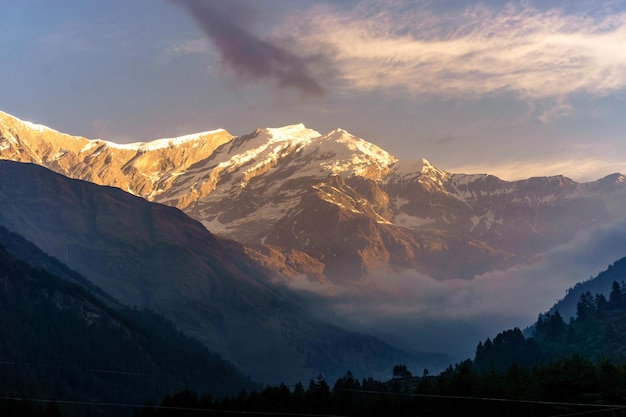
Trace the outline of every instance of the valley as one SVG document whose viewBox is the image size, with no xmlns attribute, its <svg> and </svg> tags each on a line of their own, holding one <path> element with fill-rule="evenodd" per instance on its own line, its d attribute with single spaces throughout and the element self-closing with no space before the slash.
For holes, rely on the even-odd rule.
<svg viewBox="0 0 626 417">
<path fill-rule="evenodd" d="M 611 174 L 592 182 L 579 183 L 563 176 L 537 177 L 508 182 L 488 174 L 449 173 L 424 160 L 401 160 L 340 128 L 324 135 L 300 125 L 261 129 L 237 138 L 222 130 L 126 145 L 71 136 L 0 113 L 0 225 L 22 236 L 84 277 L 79 284 L 122 306 L 155 311 L 258 382 L 304 381 L 319 374 L 333 380 L 349 370 L 360 375 L 384 377 L 395 363 L 438 372 L 451 363 L 468 356 L 476 342 L 514 323 L 531 324 L 531 316 L 546 310 L 555 299 L 581 279 L 580 270 L 592 271 L 617 259 L 622 250 L 626 182 L 623 174 Z M 66 279 L 75 273 L 60 272 Z"/>
</svg>

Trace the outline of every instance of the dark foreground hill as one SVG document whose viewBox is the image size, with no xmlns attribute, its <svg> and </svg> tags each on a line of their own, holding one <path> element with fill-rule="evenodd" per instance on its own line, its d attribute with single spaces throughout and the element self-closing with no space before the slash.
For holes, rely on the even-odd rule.
<svg viewBox="0 0 626 417">
<path fill-rule="evenodd" d="M 0 397 L 9 397 L 94 403 L 137 404 L 156 401 L 162 396 L 185 388 L 200 389 L 217 397 L 237 393 L 243 388 L 250 389 L 251 381 L 232 365 L 209 351 L 199 341 L 189 338 L 176 329 L 171 322 L 152 312 L 125 308 L 115 302 L 110 296 L 96 295 L 84 287 L 31 266 L 17 258 L 0 244 Z M 119 411 L 110 407 L 82 405 L 83 412 L 98 415 L 118 415 Z M 18 246 L 28 249 L 30 259 L 45 259 L 45 255 L 34 250 L 30 244 L 22 241 Z M 12 408 L 10 402 L 0 402 L 0 415 L 6 416 Z M 12 234 L 12 242 L 20 241 L 19 236 Z"/>
</svg>

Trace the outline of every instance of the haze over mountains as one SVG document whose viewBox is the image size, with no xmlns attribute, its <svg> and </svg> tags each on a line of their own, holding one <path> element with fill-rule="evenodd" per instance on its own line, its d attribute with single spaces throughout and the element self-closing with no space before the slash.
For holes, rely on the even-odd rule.
<svg viewBox="0 0 626 417">
<path fill-rule="evenodd" d="M 621 221 L 626 182 L 622 174 L 612 174 L 590 183 L 577 183 L 563 176 L 533 178 L 510 182 L 485 174 L 450 173 L 439 169 L 426 160 L 408 161 L 396 158 L 376 146 L 339 129 L 324 135 L 300 125 L 258 130 L 248 135 L 234 138 L 223 129 L 153 142 L 123 145 L 74 137 L 0 113 L 0 158 L 42 165 L 68 177 L 114 186 L 148 200 L 177 207 L 215 233 L 241 242 L 237 257 L 246 255 L 263 264 L 273 280 L 309 294 L 324 315 L 329 305 L 341 320 L 349 315 L 354 325 L 367 329 L 368 323 L 396 334 L 405 332 L 407 321 L 412 323 L 410 345 L 421 348 L 443 348 L 449 340 L 433 333 L 433 316 L 439 317 L 443 334 L 452 329 L 469 333 L 471 346 L 479 336 L 473 326 L 443 326 L 451 317 L 470 316 L 488 300 L 489 308 L 507 307 L 505 292 L 534 287 L 529 280 L 537 274 L 537 293 L 549 286 L 561 294 L 568 285 L 556 275 L 563 266 L 557 260 L 572 259 L 572 268 L 576 268 L 578 244 L 591 248 L 613 222 Z M 585 266 L 593 273 L 618 258 L 610 250 Z M 145 220 L 126 218 L 130 231 Z M 535 312 L 545 310 L 548 305 L 527 307 Z M 519 314 L 514 305 L 502 316 Z M 544 295 L 553 302 L 555 294 Z M 480 314 L 493 315 L 487 308 Z M 535 296 L 529 303 L 541 303 Z M 141 285 L 132 290 L 139 294 Z"/>
</svg>

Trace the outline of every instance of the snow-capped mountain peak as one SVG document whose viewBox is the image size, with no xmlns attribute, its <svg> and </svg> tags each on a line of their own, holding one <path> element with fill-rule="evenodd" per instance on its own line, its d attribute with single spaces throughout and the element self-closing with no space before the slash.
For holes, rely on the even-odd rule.
<svg viewBox="0 0 626 417">
<path fill-rule="evenodd" d="M 20 124 L 24 126 L 33 131 L 42 132 L 49 131 L 57 133 L 60 133 L 46 126 L 39 124 L 34 123 L 27 121 L 18 119 L 4 112 L 0 111 L 0 124 L 6 127 L 10 127 L 10 125 Z"/>
<path fill-rule="evenodd" d="M 395 157 L 373 144 L 355 136 L 348 132 L 342 129 L 336 129 L 328 134 L 328 139 L 337 142 L 337 143 L 345 146 L 356 154 L 360 153 L 382 166 L 389 166 L 398 161 Z"/>
<path fill-rule="evenodd" d="M 278 142 L 292 140 L 290 141 L 297 140 L 306 141 L 321 136 L 319 132 L 308 128 L 303 123 L 295 124 L 277 128 L 268 128 L 260 130 L 268 136 L 270 142 Z"/>
<path fill-rule="evenodd" d="M 404 184 L 416 181 L 425 184 L 435 185 L 441 187 L 450 180 L 451 176 L 448 172 L 439 169 L 435 167 L 426 159 L 419 159 L 415 160 L 402 160 L 393 165 L 391 173 L 387 179 L 388 183 L 397 183 Z"/>
<path fill-rule="evenodd" d="M 157 139 L 145 142 L 139 142 L 122 144 L 106 141 L 101 141 L 113 148 L 146 152 L 179 146 L 203 138 L 203 137 L 215 135 L 221 133 L 228 133 L 223 129 L 214 129 L 216 130 L 207 131 L 175 137 Z"/>
<path fill-rule="evenodd" d="M 195 163 L 206 158 L 219 146 L 231 140 L 233 136 L 221 129 L 171 138 L 158 139 L 150 142 L 141 142 L 126 144 L 119 144 L 99 139 L 88 139 L 61 133 L 42 125 L 26 122 L 0 111 L 0 150 L 3 158 L 24 162 L 33 162 L 52 168 L 56 171 L 69 176 L 87 180 L 99 184 L 116 186 L 126 191 L 149 198 L 153 197 L 169 186 L 167 182 Z"/>
<path fill-rule="evenodd" d="M 214 171 L 213 178 L 220 173 L 229 173 L 230 182 L 237 183 L 237 187 L 245 187 L 253 178 L 272 170 L 291 170 L 289 178 L 294 179 L 302 177 L 325 177 L 330 174 L 372 176 L 379 178 L 382 172 L 398 160 L 378 147 L 359 138 L 340 128 L 324 135 L 301 124 L 297 124 L 278 128 L 259 129 L 252 134 L 239 137 L 215 152 L 198 171 Z"/>
</svg>

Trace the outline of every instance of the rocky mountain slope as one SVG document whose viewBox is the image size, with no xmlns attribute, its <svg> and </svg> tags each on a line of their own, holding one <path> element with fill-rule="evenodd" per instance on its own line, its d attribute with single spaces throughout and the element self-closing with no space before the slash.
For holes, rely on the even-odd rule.
<svg viewBox="0 0 626 417">
<path fill-rule="evenodd" d="M 367 376 L 385 372 L 395 363 L 419 362 L 414 355 L 401 352 L 372 337 L 349 332 L 323 322 L 302 307 L 294 296 L 272 285 L 264 268 L 249 258 L 238 243 L 213 236 L 199 223 L 175 208 L 149 202 L 113 187 L 103 187 L 84 181 L 69 179 L 37 165 L 0 160 L 0 224 L 30 240 L 46 252 L 62 261 L 124 304 L 149 308 L 173 320 L 182 331 L 204 342 L 209 349 L 230 360 L 258 381 L 269 382 L 306 380 L 320 372 L 330 376 L 339 375 L 349 369 Z"/>
<path fill-rule="evenodd" d="M 360 280 L 374 274 L 414 269 L 438 278 L 471 278 L 478 274 L 535 261 L 547 250 L 568 241 L 597 220 L 610 218 L 619 214 L 603 201 L 607 196 L 626 189 L 625 177 L 617 173 L 591 183 L 577 183 L 563 176 L 545 177 L 509 182 L 490 175 L 455 174 L 438 169 L 425 160 L 400 160 L 377 147 L 340 129 L 323 135 L 302 125 L 271 129 L 260 129 L 249 135 L 233 138 L 223 131 L 132 145 L 121 145 L 70 137 L 41 126 L 30 124 L 0 113 L 0 158 L 35 162 L 68 176 L 120 187 L 150 200 L 178 207 L 216 233 L 243 242 L 249 254 L 283 278 L 306 274 L 309 279 L 322 282 Z"/>
<path fill-rule="evenodd" d="M 223 130 L 210 131 L 176 138 L 161 139 L 147 143 L 137 143 L 121 145 L 102 140 L 90 140 L 61 133 L 42 125 L 22 121 L 0 111 L 0 154 L 2 158 L 22 162 L 29 162 L 41 165 L 72 178 L 77 178 L 103 185 L 115 186 L 133 194 L 149 198 L 160 190 L 169 188 L 169 183 L 193 164 L 210 156 L 217 147 L 231 140 L 232 136 Z"/>
</svg>

